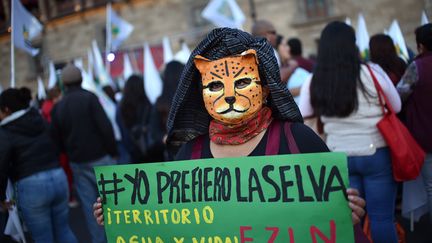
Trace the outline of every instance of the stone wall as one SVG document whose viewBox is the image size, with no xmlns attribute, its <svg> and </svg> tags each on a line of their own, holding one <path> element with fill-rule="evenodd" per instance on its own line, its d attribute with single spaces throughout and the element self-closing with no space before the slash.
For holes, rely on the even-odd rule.
<svg viewBox="0 0 432 243">
<path fill-rule="evenodd" d="M 408 46 L 415 50 L 415 40 L 413 31 L 420 23 L 421 10 L 426 9 L 428 13 L 432 13 L 432 0 L 376 0 L 370 1 L 348 0 L 328 0 L 330 17 L 308 20 L 301 10 L 300 6 L 303 0 L 254 0 L 256 9 L 257 19 L 266 19 L 273 22 L 278 32 L 287 37 L 298 37 L 304 42 L 304 51 L 306 55 L 317 52 L 315 41 L 319 36 L 321 31 L 327 22 L 333 20 L 344 20 L 348 16 L 352 21 L 352 25 L 356 26 L 358 13 L 362 12 L 365 17 L 370 36 L 389 27 L 392 20 L 397 18 L 407 41 Z M 201 0 L 130 0 L 128 4 L 118 3 L 113 5 L 114 10 L 123 18 L 134 25 L 135 29 L 130 38 L 123 43 L 122 48 L 133 48 L 141 45 L 145 40 L 151 44 L 159 43 L 163 36 L 170 36 L 174 51 L 179 50 L 179 40 L 185 40 L 192 49 L 212 26 L 196 17 L 208 1 Z M 45 25 L 45 31 L 38 45 L 41 46 L 41 55 L 35 59 L 17 49 L 15 50 L 16 58 L 15 64 L 17 86 L 26 85 L 34 89 L 36 85 L 35 78 L 39 74 L 46 79 L 48 61 L 63 62 L 79 57 L 86 59 L 86 54 L 92 40 L 96 39 L 102 48 L 104 44 L 105 8 L 101 7 L 58 20 L 51 21 Z M 0 39 L 0 70 L 1 76 L 0 81 L 3 87 L 8 87 L 10 78 L 10 35 L 2 35 Z M 244 26 L 245 31 L 250 31 L 252 23 L 250 15 L 250 0 L 236 0 L 248 18 Z"/>
</svg>

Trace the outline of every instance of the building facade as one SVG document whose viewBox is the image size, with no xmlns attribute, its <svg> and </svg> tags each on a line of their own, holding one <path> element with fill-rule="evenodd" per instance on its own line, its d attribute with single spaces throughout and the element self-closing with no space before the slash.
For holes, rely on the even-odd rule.
<svg viewBox="0 0 432 243">
<path fill-rule="evenodd" d="M 322 29 L 329 21 L 336 20 L 345 21 L 348 17 L 355 28 L 357 24 L 357 19 L 359 12 L 364 15 L 370 35 L 381 33 L 390 26 L 393 19 L 397 19 L 404 35 L 408 47 L 416 51 L 414 32 L 415 28 L 420 25 L 420 17 L 423 9 L 432 17 L 432 0 L 372 0 L 368 1 L 348 0 L 236 0 L 247 18 L 243 30 L 250 31 L 254 19 L 265 19 L 271 21 L 275 26 L 278 32 L 286 37 L 299 37 L 303 42 L 305 55 L 316 53 L 316 43 Z M 76 58 L 82 58 L 86 62 L 88 49 L 91 45 L 92 40 L 96 40 L 102 50 L 105 44 L 105 12 L 106 0 L 21 0 L 25 7 L 38 17 L 45 27 L 41 36 L 33 41 L 33 46 L 41 48 L 40 55 L 33 57 L 15 48 L 15 73 L 17 86 L 27 86 L 35 90 L 37 75 L 42 76 L 46 80 L 48 76 L 48 64 L 51 59 L 59 67 L 65 63 Z M 164 36 L 169 36 L 174 52 L 180 49 L 180 42 L 185 41 L 192 50 L 198 42 L 213 26 L 201 17 L 201 12 L 208 2 L 207 0 L 119 0 L 113 2 L 113 9 L 124 19 L 135 26 L 132 34 L 121 46 L 122 51 L 135 50 L 141 48 L 143 43 L 147 42 L 154 46 L 160 45 Z M 10 15 L 10 0 L 1 0 L 0 13 L 0 83 L 4 88 L 9 87 L 10 77 L 10 35 L 8 31 Z"/>
</svg>

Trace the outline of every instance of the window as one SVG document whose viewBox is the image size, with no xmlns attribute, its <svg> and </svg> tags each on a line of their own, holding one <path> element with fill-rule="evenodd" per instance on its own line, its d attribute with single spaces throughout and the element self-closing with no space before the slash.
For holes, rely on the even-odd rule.
<svg viewBox="0 0 432 243">
<path fill-rule="evenodd" d="M 307 18 L 314 18 L 327 17 L 328 15 L 328 5 L 327 0 L 304 0 L 304 3 L 306 15 Z"/>
</svg>

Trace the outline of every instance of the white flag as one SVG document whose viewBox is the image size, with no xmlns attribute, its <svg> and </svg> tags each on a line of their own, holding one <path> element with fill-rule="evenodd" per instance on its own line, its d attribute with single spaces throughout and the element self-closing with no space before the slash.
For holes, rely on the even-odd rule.
<svg viewBox="0 0 432 243">
<path fill-rule="evenodd" d="M 405 60 L 406 61 L 408 61 L 409 57 L 409 56 L 404 38 L 402 32 L 400 28 L 397 20 L 393 20 L 388 33 L 391 38 L 392 38 L 396 48 L 397 52 L 401 58 Z"/>
<path fill-rule="evenodd" d="M 118 16 L 115 11 L 113 11 L 110 4 L 109 3 L 109 7 L 111 22 L 111 50 L 116 50 L 122 43 L 125 40 L 129 37 L 135 27 L 126 21 Z"/>
<path fill-rule="evenodd" d="M 191 52 L 189 48 L 185 42 L 183 42 L 181 46 L 181 50 L 175 54 L 174 59 L 175 60 L 180 62 L 184 64 L 186 64 L 190 56 Z"/>
<path fill-rule="evenodd" d="M 366 60 L 369 58 L 369 35 L 367 29 L 365 20 L 363 15 L 359 13 L 358 19 L 356 33 L 356 43 L 359 49 L 362 58 Z"/>
<path fill-rule="evenodd" d="M 88 56 L 87 63 L 87 73 L 89 77 L 93 80 L 94 80 L 93 72 L 94 66 L 94 60 L 92 52 L 93 51 L 89 48 L 87 51 L 87 58 Z"/>
<path fill-rule="evenodd" d="M 424 25 L 429 23 L 429 20 L 427 16 L 425 11 L 422 11 L 421 21 L 421 25 Z"/>
<path fill-rule="evenodd" d="M 162 93 L 162 81 L 159 73 L 154 63 L 154 60 L 151 53 L 148 43 L 145 43 L 144 46 L 144 90 L 149 100 L 152 104 L 155 104 L 157 99 Z"/>
<path fill-rule="evenodd" d="M 0 95 L 3 91 L 3 87 L 0 83 Z"/>
<path fill-rule="evenodd" d="M 133 68 L 129 57 L 128 53 L 125 52 L 124 54 L 123 65 L 123 78 L 125 82 L 130 76 L 134 74 Z"/>
<path fill-rule="evenodd" d="M 44 84 L 40 76 L 37 77 L 38 87 L 37 98 L 40 100 L 42 100 L 46 98 L 46 93 Z"/>
<path fill-rule="evenodd" d="M 171 47 L 171 45 L 168 37 L 165 36 L 163 39 L 163 52 L 164 64 L 166 64 L 174 59 L 173 54 Z"/>
<path fill-rule="evenodd" d="M 49 63 L 49 76 L 48 89 L 51 89 L 56 86 L 57 81 L 57 77 L 55 67 L 53 62 L 51 60 Z"/>
<path fill-rule="evenodd" d="M 99 49 L 96 41 L 94 40 L 93 39 L 92 45 L 94 61 L 94 72 L 95 70 L 94 76 L 102 87 L 110 84 L 111 80 L 104 66 L 104 63 Z"/>
<path fill-rule="evenodd" d="M 219 27 L 225 27 L 242 29 L 242 26 L 245 20 L 245 17 L 242 11 L 238 5 L 235 0 L 211 0 L 205 8 L 202 13 L 202 17 L 203 17 L 211 22 L 215 25 Z"/>
<path fill-rule="evenodd" d="M 11 207 L 13 208 L 8 211 L 9 216 L 4 230 L 4 234 L 6 235 L 10 235 L 15 241 L 19 242 L 26 243 L 26 239 L 24 233 L 23 226 L 22 226 L 17 207 L 18 206 L 14 205 Z M 6 191 L 6 197 L 7 201 L 9 201 L 15 198 L 13 185 L 9 179 L 8 179 Z"/>
<path fill-rule="evenodd" d="M 115 119 L 116 106 L 114 102 L 107 96 L 100 86 L 99 87 L 84 69 L 82 58 L 74 60 L 74 65 L 81 70 L 82 80 L 81 86 L 82 88 L 94 93 L 97 96 L 100 103 L 110 121 L 113 128 L 114 136 L 117 141 L 121 140 L 121 135 L 120 130 Z"/>
<path fill-rule="evenodd" d="M 39 53 L 39 49 L 34 48 L 31 46 L 31 42 L 34 38 L 40 34 L 43 28 L 42 26 L 36 18 L 26 10 L 19 0 L 12 0 L 12 32 L 14 40 L 14 46 L 23 50 L 33 56 L 37 55 Z"/>
<path fill-rule="evenodd" d="M 346 23 L 347 25 L 352 26 L 351 19 L 348 17 L 346 17 L 345 21 L 345 25 Z"/>
</svg>

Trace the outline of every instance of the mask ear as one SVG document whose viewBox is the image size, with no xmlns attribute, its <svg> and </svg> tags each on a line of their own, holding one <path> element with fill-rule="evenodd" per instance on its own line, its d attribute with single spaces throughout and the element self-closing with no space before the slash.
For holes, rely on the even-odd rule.
<svg viewBox="0 0 432 243">
<path fill-rule="evenodd" d="M 258 65 L 259 61 L 258 63 L 258 58 L 256 54 L 256 51 L 253 49 L 249 49 L 240 54 L 245 61 L 253 59 L 256 64 Z"/>
<path fill-rule="evenodd" d="M 212 61 L 200 55 L 196 55 L 194 58 L 194 63 L 196 67 L 200 72 L 201 74 L 206 73 L 210 66 L 210 62 Z"/>
</svg>

